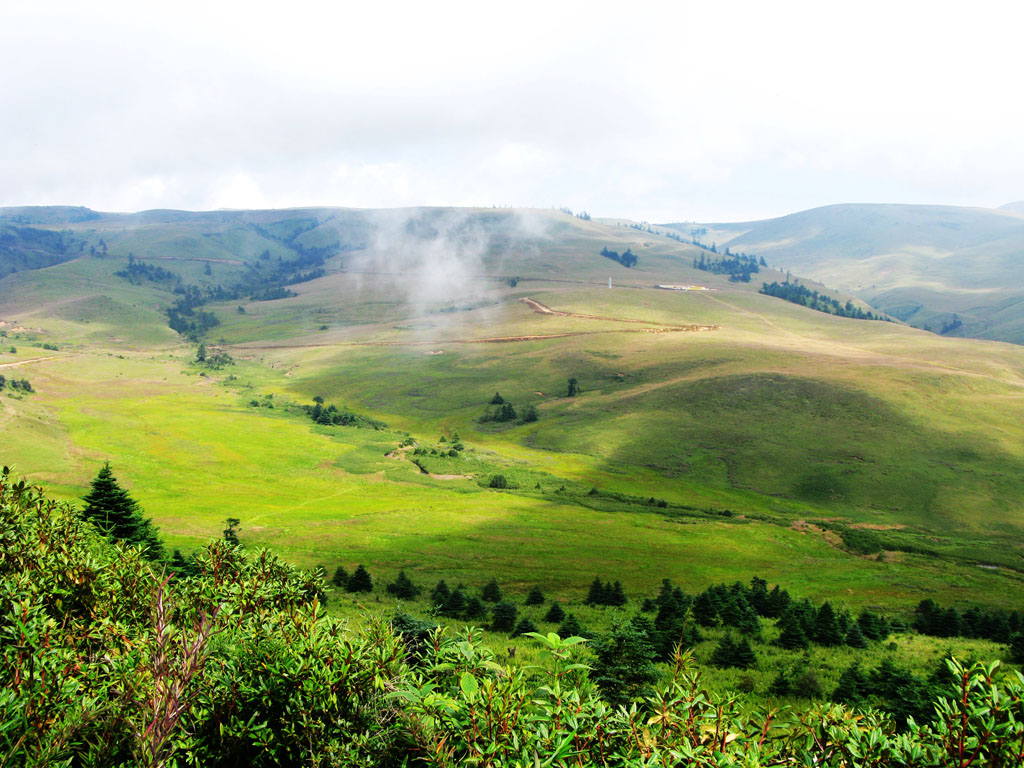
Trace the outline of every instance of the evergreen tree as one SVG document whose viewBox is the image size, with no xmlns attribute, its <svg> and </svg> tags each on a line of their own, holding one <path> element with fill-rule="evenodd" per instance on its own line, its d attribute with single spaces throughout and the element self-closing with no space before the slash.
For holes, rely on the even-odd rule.
<svg viewBox="0 0 1024 768">
<path fill-rule="evenodd" d="M 720 640 L 713 652 L 711 659 L 711 663 L 716 666 L 725 668 L 734 666 L 736 657 L 737 647 L 735 642 L 731 634 L 727 632 Z"/>
<path fill-rule="evenodd" d="M 545 599 L 542 591 L 538 586 L 534 586 L 530 591 L 525 601 L 525 606 L 542 605 L 545 601 Z"/>
<path fill-rule="evenodd" d="M 849 705 L 861 705 L 871 692 L 871 684 L 869 678 L 860 668 L 858 663 L 854 662 L 844 671 L 832 696 L 832 700 Z"/>
<path fill-rule="evenodd" d="M 793 685 L 789 677 L 785 672 L 780 670 L 770 684 L 768 689 L 768 693 L 775 696 L 790 696 L 793 692 Z"/>
<path fill-rule="evenodd" d="M 466 605 L 466 601 L 462 591 L 457 588 L 448 596 L 442 607 L 441 613 L 445 616 L 453 618 L 457 618 L 464 612 Z"/>
<path fill-rule="evenodd" d="M 421 590 L 413 584 L 404 572 L 405 571 L 401 569 L 394 583 L 389 583 L 386 587 L 387 592 L 401 599 L 413 599 L 419 595 Z"/>
<path fill-rule="evenodd" d="M 627 605 L 627 599 L 622 585 L 619 581 L 615 581 L 610 588 L 606 588 L 606 601 L 608 605 L 619 607 Z"/>
<path fill-rule="evenodd" d="M 840 630 L 835 613 L 829 602 L 825 601 L 817 612 L 812 637 L 815 642 L 823 646 L 832 647 L 844 644 L 844 638 Z"/>
<path fill-rule="evenodd" d="M 738 603 L 733 615 L 734 616 L 733 625 L 741 634 L 755 636 L 760 634 L 761 626 L 757 614 L 748 602 L 745 599 Z"/>
<path fill-rule="evenodd" d="M 516 606 L 508 602 L 499 602 L 494 607 L 492 614 L 492 620 L 491 627 L 492 631 L 501 632 L 511 632 L 515 626 L 518 612 Z"/>
<path fill-rule="evenodd" d="M 493 578 L 483 587 L 481 595 L 482 599 L 487 602 L 492 602 L 496 603 L 502 600 L 502 595 L 498 583 Z"/>
<path fill-rule="evenodd" d="M 585 636 L 584 631 L 580 623 L 574 614 L 568 614 L 556 633 L 563 639 L 575 636 Z"/>
<path fill-rule="evenodd" d="M 499 394 L 501 393 L 496 392 L 493 398 L 489 402 L 490 404 L 495 405 L 502 405 L 506 402 L 504 398 Z"/>
<path fill-rule="evenodd" d="M 764 616 L 771 618 L 776 618 L 781 617 L 791 602 L 788 592 L 776 585 L 769 594 L 766 603 Z"/>
<path fill-rule="evenodd" d="M 84 498 L 85 506 L 82 512 L 83 518 L 95 526 L 103 535 L 139 548 L 147 559 L 158 560 L 164 556 L 163 547 L 156 528 L 149 519 L 143 517 L 138 504 L 117 482 L 107 461 L 92 482 L 90 492 Z"/>
<path fill-rule="evenodd" d="M 1010 641 L 1010 652 L 1012 660 L 1016 663 L 1024 663 L 1024 633 L 1019 632 L 1011 636 Z"/>
<path fill-rule="evenodd" d="M 611 632 L 598 638 L 591 645 L 596 657 L 591 675 L 606 699 L 612 704 L 619 705 L 644 694 L 650 685 L 657 680 L 658 674 L 654 663 L 655 651 L 652 641 L 653 623 L 646 617 L 639 615 L 626 622 L 612 627 Z"/>
<path fill-rule="evenodd" d="M 554 600 L 549 608 L 543 619 L 544 622 L 551 623 L 559 623 L 563 621 L 565 617 L 564 611 L 558 602 Z"/>
<path fill-rule="evenodd" d="M 868 644 L 866 639 L 861 630 L 859 624 L 854 622 L 851 625 L 846 635 L 845 641 L 847 646 L 854 648 L 861 649 L 867 648 Z"/>
<path fill-rule="evenodd" d="M 696 621 L 702 626 L 709 627 L 713 627 L 718 624 L 719 612 L 719 603 L 714 592 L 708 589 L 698 595 L 695 599 L 692 608 L 692 613 Z"/>
<path fill-rule="evenodd" d="M 789 608 L 779 620 L 778 625 L 780 636 L 777 641 L 779 646 L 788 650 L 805 649 L 808 645 L 808 640 L 796 608 Z"/>
<path fill-rule="evenodd" d="M 875 614 L 868 610 L 864 610 L 858 615 L 857 624 L 864 638 L 871 641 L 883 640 L 887 632 L 883 634 L 883 621 Z"/>
<path fill-rule="evenodd" d="M 475 597 L 470 597 L 466 602 L 465 610 L 463 615 L 466 620 L 483 619 L 487 619 L 487 612 L 485 606 L 479 598 Z"/>
<path fill-rule="evenodd" d="M 767 588 L 767 581 L 758 577 L 753 577 L 751 580 L 748 599 L 753 609 L 760 615 L 765 616 L 767 610 L 769 595 Z"/>
<path fill-rule="evenodd" d="M 340 588 L 344 588 L 348 586 L 349 576 L 346 570 L 343 566 L 339 565 L 336 569 L 331 580 L 333 585 Z"/>
<path fill-rule="evenodd" d="M 186 558 L 179 549 L 174 549 L 167 568 L 179 578 L 184 578 L 196 576 L 200 573 L 199 568 L 193 558 Z"/>
<path fill-rule="evenodd" d="M 538 632 L 538 628 L 536 626 L 528 617 L 523 617 L 516 625 L 511 634 L 512 638 L 531 632 Z"/>
<path fill-rule="evenodd" d="M 567 393 L 567 397 L 574 397 L 581 393 L 582 389 L 577 379 L 575 378 L 570 378 L 568 381 Z"/>
<path fill-rule="evenodd" d="M 225 521 L 226 528 L 222 531 L 225 542 L 233 546 L 242 546 L 237 532 L 241 522 L 238 518 L 229 517 Z"/>
<path fill-rule="evenodd" d="M 744 669 L 756 666 L 756 656 L 747 638 L 742 636 L 735 647 L 733 666 Z"/>
<path fill-rule="evenodd" d="M 346 590 L 350 593 L 355 593 L 362 592 L 367 593 L 372 592 L 372 580 L 370 575 L 364 566 L 365 565 L 359 564 L 346 585 Z"/>
<path fill-rule="evenodd" d="M 661 610 L 666 603 L 672 601 L 674 595 L 672 583 L 669 579 L 665 578 L 662 581 L 658 594 L 654 601 L 658 609 Z"/>
<path fill-rule="evenodd" d="M 586 602 L 590 605 L 604 605 L 607 600 L 605 587 L 599 577 L 595 577 L 589 588 Z"/>
<path fill-rule="evenodd" d="M 443 608 L 450 595 L 450 591 L 444 580 L 439 580 L 435 586 L 431 591 L 430 596 L 431 602 L 433 606 L 439 607 Z"/>
</svg>

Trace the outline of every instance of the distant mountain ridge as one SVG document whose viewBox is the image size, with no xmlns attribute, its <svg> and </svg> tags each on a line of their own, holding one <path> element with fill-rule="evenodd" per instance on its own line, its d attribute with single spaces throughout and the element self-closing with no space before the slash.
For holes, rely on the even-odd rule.
<svg viewBox="0 0 1024 768">
<path fill-rule="evenodd" d="M 765 221 L 701 224 L 680 223 L 663 225 L 687 234 L 696 229 L 702 241 L 765 257 L 771 264 L 850 293 L 878 308 L 913 325 L 948 334 L 1024 343 L 1024 215 L 1024 202 L 1014 202 L 997 209 L 926 205 L 884 204 L 845 204 L 825 206 Z"/>
</svg>

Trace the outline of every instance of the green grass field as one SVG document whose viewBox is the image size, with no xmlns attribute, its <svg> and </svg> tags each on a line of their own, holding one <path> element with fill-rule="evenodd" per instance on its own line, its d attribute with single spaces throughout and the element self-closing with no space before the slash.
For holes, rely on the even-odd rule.
<svg viewBox="0 0 1024 768">
<path fill-rule="evenodd" d="M 666 576 L 688 589 L 760 575 L 799 594 L 859 606 L 907 607 L 926 597 L 957 604 L 1021 605 L 1024 510 L 1024 354 L 1014 345 L 939 337 L 900 325 L 839 319 L 757 294 L 756 288 L 692 269 L 694 249 L 651 233 L 540 212 L 528 227 L 508 212 L 479 212 L 495 234 L 464 266 L 457 295 L 421 291 L 428 276 L 367 268 L 396 258 L 375 244 L 328 259 L 324 277 L 292 286 L 299 296 L 273 301 L 234 299 L 206 306 L 221 320 L 205 340 L 235 357 L 236 365 L 209 372 L 192 363 L 196 348 L 171 332 L 162 311 L 174 298 L 165 288 L 115 277 L 130 251 L 202 285 L 226 281 L 265 248 L 275 256 L 284 245 L 229 217 L 143 224 L 122 231 L 120 222 L 75 224 L 87 239 L 105 234 L 111 252 L 0 280 L 0 365 L 16 362 L 38 391 L 30 396 L 0 395 L 3 460 L 67 498 L 80 498 L 104 460 L 154 518 L 170 546 L 187 550 L 220 533 L 225 517 L 240 517 L 246 544 L 269 546 L 303 566 L 365 563 L 385 579 L 404 567 L 424 582 L 441 578 L 475 584 L 494 574 L 514 589 L 536 584 L 569 601 L 598 573 L 647 592 Z M 389 424 L 383 431 L 314 425 L 298 407 L 316 396 Z M 407 460 L 385 457 L 408 434 L 430 449 L 457 431 L 467 447 L 460 458 L 427 458 L 434 478 Z M 540 420 L 528 425 L 479 422 L 495 390 L 520 408 L 534 404 Z M 332 223 L 321 213 L 322 226 L 300 234 L 310 245 L 366 235 L 359 222 Z M 830 525 L 873 532 L 878 551 L 852 554 Z M 638 268 L 628 270 L 597 255 L 603 245 L 640 254 Z M 259 225 L 274 237 L 292 237 L 291 215 L 279 211 Z M 657 283 L 699 284 L 714 290 L 687 293 L 654 289 Z M 560 312 L 593 317 L 538 313 L 519 300 L 528 297 Z M 495 491 L 485 486 L 494 474 L 505 474 L 516 488 Z M 719 327 L 706 332 L 664 330 L 688 323 Z M 581 396 L 565 397 L 569 377 L 584 385 Z M 275 409 L 249 406 L 271 394 Z M 215 262 L 171 260 L 186 253 Z"/>
</svg>

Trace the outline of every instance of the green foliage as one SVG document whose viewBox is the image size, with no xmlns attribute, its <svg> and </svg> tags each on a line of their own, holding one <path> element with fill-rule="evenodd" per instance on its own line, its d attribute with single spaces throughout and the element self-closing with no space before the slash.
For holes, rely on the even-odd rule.
<svg viewBox="0 0 1024 768">
<path fill-rule="evenodd" d="M 493 476 L 490 480 L 488 487 L 496 489 L 508 489 L 508 482 L 506 476 L 499 474 Z"/>
<path fill-rule="evenodd" d="M 593 663 L 593 678 L 604 697 L 611 703 L 617 705 L 648 695 L 651 686 L 659 677 L 654 663 L 656 654 L 653 642 L 654 627 L 648 618 L 638 615 L 623 623 L 616 623 L 608 634 L 598 636 L 590 645 L 597 659 Z"/>
<path fill-rule="evenodd" d="M 237 518 L 228 517 L 225 521 L 226 528 L 223 531 L 223 537 L 226 543 L 233 546 L 240 546 L 241 544 L 238 534 L 238 529 L 242 521 Z"/>
<path fill-rule="evenodd" d="M 410 578 L 406 575 L 404 570 L 400 570 L 396 580 L 386 586 L 387 593 L 391 594 L 400 599 L 414 599 L 420 594 L 421 590 L 413 584 Z"/>
<path fill-rule="evenodd" d="M 543 605 L 545 602 L 545 598 L 543 592 L 539 587 L 535 585 L 530 590 L 524 602 L 525 606 Z"/>
<path fill-rule="evenodd" d="M 499 602 L 493 608 L 492 613 L 491 630 L 497 632 L 509 632 L 513 631 L 516 623 L 518 611 L 514 604 L 507 602 Z"/>
<path fill-rule="evenodd" d="M 841 304 L 837 299 L 810 289 L 800 283 L 787 281 L 782 283 L 774 282 L 761 285 L 760 293 L 779 298 L 826 313 L 844 317 L 871 320 L 888 320 L 884 316 L 866 311 L 855 305 L 849 299 L 845 304 Z"/>
<path fill-rule="evenodd" d="M 448 596 L 444 602 L 440 611 L 441 615 L 453 618 L 457 618 L 463 615 L 466 608 L 466 599 L 460 589 L 454 589 Z"/>
<path fill-rule="evenodd" d="M 561 623 L 565 618 L 565 611 L 557 601 L 553 601 L 550 606 L 543 619 L 544 622 L 551 623 Z"/>
<path fill-rule="evenodd" d="M 525 617 L 517 623 L 510 636 L 514 638 L 526 634 L 538 632 L 538 629 L 532 620 L 527 617 Z"/>
<path fill-rule="evenodd" d="M 444 580 L 439 580 L 430 593 L 430 600 L 432 605 L 436 608 L 441 609 L 445 604 L 450 596 L 451 592 Z"/>
<path fill-rule="evenodd" d="M 32 393 L 35 391 L 28 379 L 8 379 L 2 375 L 0 375 L 0 391 L 7 387 L 16 392 Z M 11 351 L 15 351 L 13 347 Z"/>
<path fill-rule="evenodd" d="M 349 575 L 347 571 L 343 566 L 338 565 L 332 577 L 331 582 L 334 586 L 342 589 L 346 588 L 349 580 Z"/>
<path fill-rule="evenodd" d="M 84 498 L 85 505 L 82 511 L 82 517 L 96 527 L 102 534 L 115 540 L 139 547 L 145 556 L 155 561 L 163 556 L 163 547 L 156 529 L 149 519 L 143 517 L 138 504 L 117 482 L 107 461 L 92 482 L 90 492 Z"/>
<path fill-rule="evenodd" d="M 492 579 L 486 583 L 481 592 L 481 598 L 487 602 L 499 602 L 502 598 L 501 591 L 496 579 Z"/>
<path fill-rule="evenodd" d="M 841 704 L 818 704 L 769 713 L 707 688 L 691 653 L 677 652 L 664 679 L 654 673 L 653 623 L 643 615 L 618 624 L 588 650 L 581 637 L 527 632 L 544 664 L 527 667 L 499 663 L 474 629 L 451 636 L 429 623 L 399 614 L 390 623 L 366 616 L 355 631 L 323 614 L 318 598 L 323 588 L 321 572 L 301 572 L 271 554 L 214 541 L 195 558 L 196 575 L 161 579 L 135 547 L 104 539 L 69 506 L 48 500 L 5 470 L 0 479 L 0 754 L 10 766 L 363 766 L 367 767 L 488 765 L 503 768 L 538 764 L 630 768 L 655 765 L 733 766 L 783 765 L 876 766 L 1019 765 L 1024 714 L 1024 677 L 995 663 L 965 665 L 949 658 L 942 673 L 922 681 L 886 661 L 869 674 L 847 669 L 836 697 L 863 700 L 882 709 L 858 711 Z M 790 682 L 779 676 L 771 685 L 775 695 L 818 696 L 820 685 L 810 671 Z"/>
<path fill-rule="evenodd" d="M 352 593 L 366 593 L 371 592 L 373 588 L 371 576 L 363 564 L 359 564 L 345 586 L 347 592 Z"/>
</svg>

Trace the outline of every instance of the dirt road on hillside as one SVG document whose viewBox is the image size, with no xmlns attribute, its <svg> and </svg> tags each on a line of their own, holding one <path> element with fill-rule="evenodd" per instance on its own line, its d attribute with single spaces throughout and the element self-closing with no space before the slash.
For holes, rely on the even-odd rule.
<svg viewBox="0 0 1024 768">
<path fill-rule="evenodd" d="M 62 356 L 49 356 L 8 363 L 0 364 L 0 369 L 18 367 L 32 363 L 55 359 L 56 359 Z"/>
<path fill-rule="evenodd" d="M 698 331 L 717 330 L 720 326 L 708 326 L 691 324 L 687 325 L 676 325 L 664 326 L 653 321 L 629 318 L 623 318 L 576 313 L 555 310 L 531 298 L 526 297 L 518 300 L 525 303 L 538 313 L 542 314 L 593 320 L 658 326 L 675 330 L 688 331 Z"/>
</svg>

